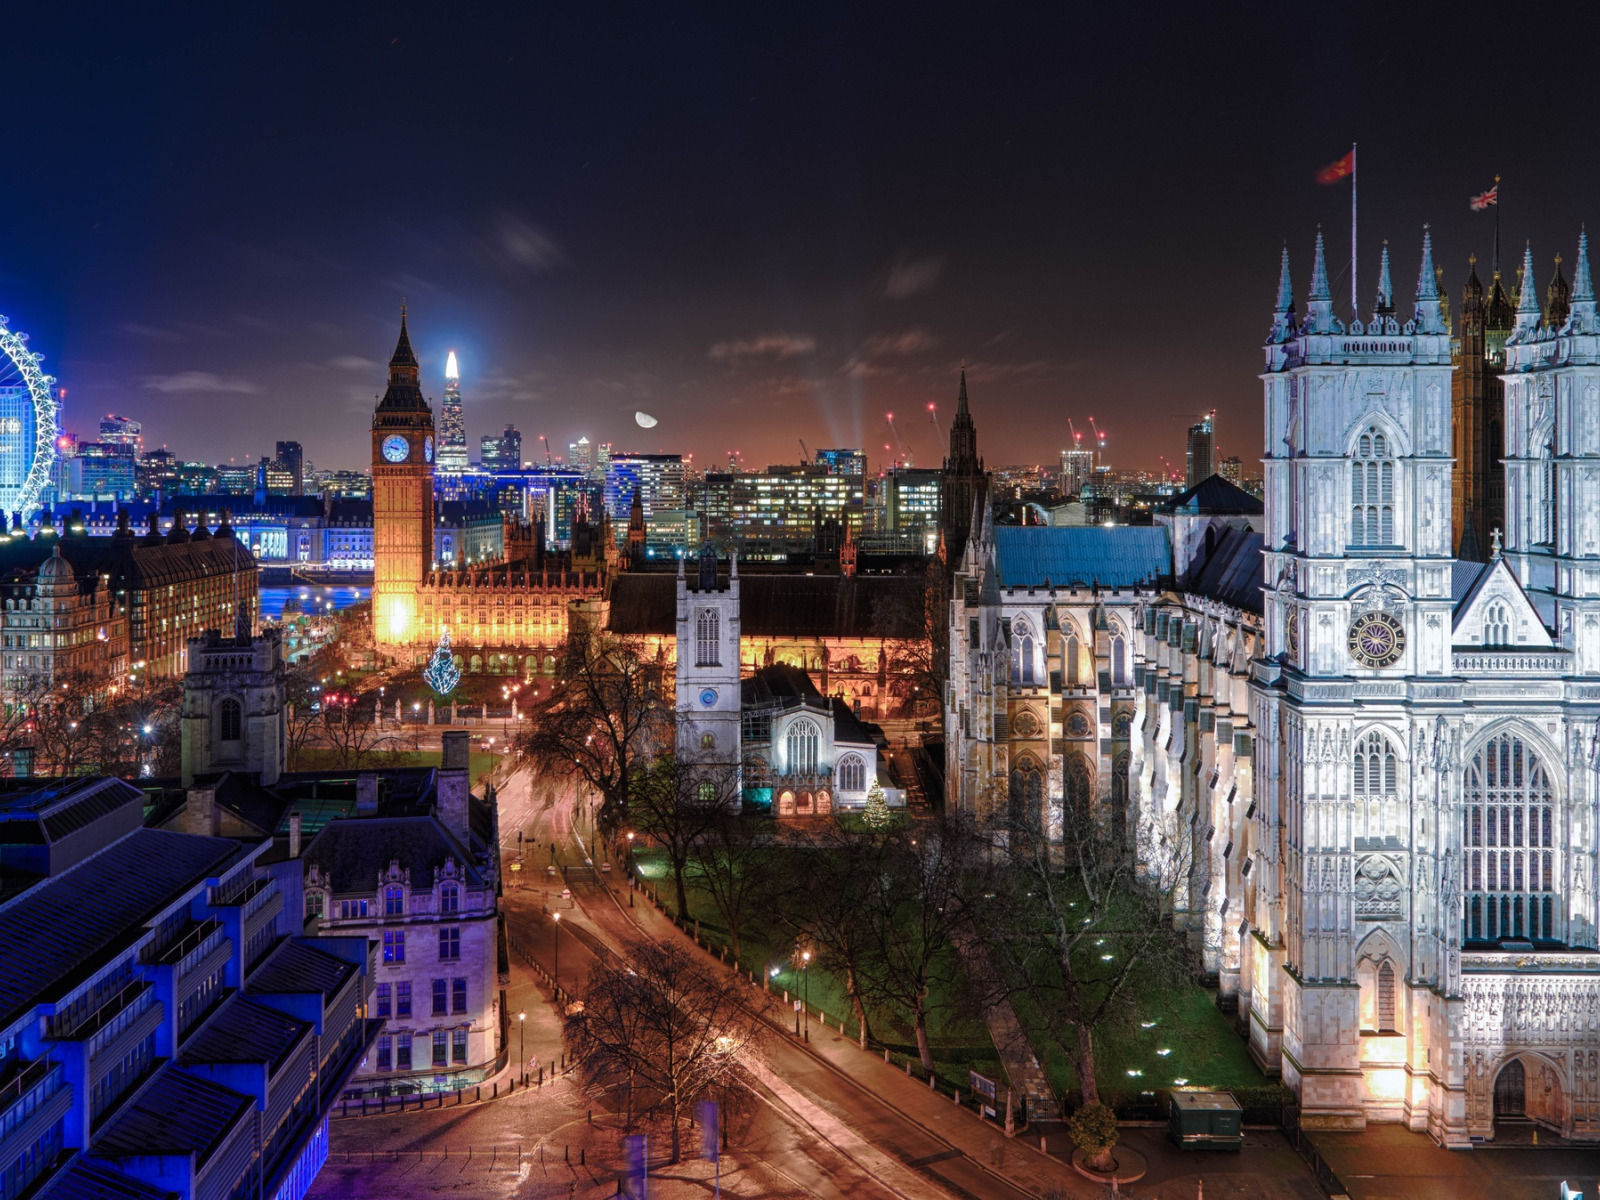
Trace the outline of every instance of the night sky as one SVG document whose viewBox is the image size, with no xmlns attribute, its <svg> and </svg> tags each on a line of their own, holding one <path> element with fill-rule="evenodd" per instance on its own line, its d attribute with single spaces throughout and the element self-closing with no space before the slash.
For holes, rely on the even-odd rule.
<svg viewBox="0 0 1600 1200">
<path fill-rule="evenodd" d="M 584 433 L 621 449 L 692 452 L 697 463 L 793 461 L 808 446 L 866 445 L 877 466 L 891 408 L 919 464 L 940 457 L 927 403 L 947 429 L 964 358 L 981 449 L 990 465 L 1053 460 L 1073 419 L 1102 421 L 1114 465 L 1155 467 L 1162 452 L 1181 466 L 1185 426 L 1216 406 L 1221 453 L 1259 454 L 1259 367 L 1282 242 L 1288 239 L 1302 306 L 1316 224 L 1326 227 L 1336 294 L 1348 301 L 1349 184 L 1319 188 L 1312 174 L 1360 141 L 1362 307 L 1370 307 L 1381 239 L 1390 238 L 1403 314 L 1410 314 L 1423 222 L 1430 222 L 1454 307 L 1471 250 L 1490 258 L 1493 221 L 1466 206 L 1501 173 L 1506 274 L 1531 236 L 1541 295 L 1557 251 L 1571 264 L 1580 222 L 1600 218 L 1600 163 L 1590 108 L 1593 31 L 1516 6 L 1410 11 L 1406 5 L 1178 5 L 1052 6 L 1034 20 L 988 4 L 948 11 L 868 5 L 619 6 L 583 3 L 482 5 L 45 5 L 8 13 L 3 41 L 9 175 L 0 193 L 0 306 L 68 389 L 66 426 L 88 437 L 108 410 L 145 421 L 146 443 L 212 462 L 253 459 L 292 437 L 320 467 L 366 465 L 368 416 L 406 297 L 428 395 L 440 400 L 445 351 L 460 355 L 469 440 L 515 422 L 531 459 Z M 649 433 L 634 426 L 635 409 L 660 419 Z"/>
</svg>

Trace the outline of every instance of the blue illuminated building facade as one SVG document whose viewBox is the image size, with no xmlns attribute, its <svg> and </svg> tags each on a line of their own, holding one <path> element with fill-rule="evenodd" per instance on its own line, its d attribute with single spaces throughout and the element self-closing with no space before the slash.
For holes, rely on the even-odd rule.
<svg viewBox="0 0 1600 1200">
<path fill-rule="evenodd" d="M 275 843 L 148 828 L 143 823 L 144 794 L 121 780 L 91 777 L 0 798 L 0 952 L 7 967 L 0 975 L 0 1200 L 28 1195 L 67 1200 L 179 1196 L 189 1200 L 300 1200 L 328 1155 L 328 1113 L 377 1036 L 378 1023 L 366 1020 L 371 953 L 365 937 L 291 937 L 300 924 L 298 888 L 287 899 L 269 865 Z"/>
</svg>

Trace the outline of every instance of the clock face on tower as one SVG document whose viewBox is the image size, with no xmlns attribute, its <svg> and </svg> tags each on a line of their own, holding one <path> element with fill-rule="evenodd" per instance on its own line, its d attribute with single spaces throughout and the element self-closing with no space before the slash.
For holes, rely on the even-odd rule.
<svg viewBox="0 0 1600 1200">
<path fill-rule="evenodd" d="M 718 696 L 717 691 L 708 687 L 701 692 L 699 698 L 703 707 L 711 707 L 716 703 Z"/>
<path fill-rule="evenodd" d="M 429 434 L 424 441 L 424 458 L 426 463 L 432 463 L 434 459 L 434 438 Z"/>
<path fill-rule="evenodd" d="M 408 441 L 403 435 L 395 434 L 385 438 L 381 447 L 383 456 L 389 463 L 399 463 L 405 461 L 411 449 Z"/>
<path fill-rule="evenodd" d="M 1356 619 L 1350 626 L 1347 641 L 1348 650 L 1352 658 L 1362 665 L 1371 668 L 1384 668 L 1392 666 L 1401 659 L 1405 648 L 1405 631 L 1398 620 L 1386 613 L 1370 613 Z"/>
</svg>

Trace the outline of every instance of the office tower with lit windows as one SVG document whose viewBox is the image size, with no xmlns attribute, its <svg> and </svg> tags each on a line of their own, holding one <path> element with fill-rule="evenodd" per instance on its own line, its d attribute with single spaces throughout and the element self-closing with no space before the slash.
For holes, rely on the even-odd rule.
<svg viewBox="0 0 1600 1200">
<path fill-rule="evenodd" d="M 1202 421 L 1191 426 L 1188 431 L 1186 453 L 1186 487 L 1193 488 L 1205 479 L 1216 473 L 1214 436 L 1213 425 L 1215 412 L 1207 414 Z"/>
<path fill-rule="evenodd" d="M 436 457 L 436 469 L 442 474 L 458 474 L 468 470 L 469 460 L 463 415 L 458 360 L 452 349 L 447 355 L 444 400 L 441 407 L 438 450 Z"/>
</svg>

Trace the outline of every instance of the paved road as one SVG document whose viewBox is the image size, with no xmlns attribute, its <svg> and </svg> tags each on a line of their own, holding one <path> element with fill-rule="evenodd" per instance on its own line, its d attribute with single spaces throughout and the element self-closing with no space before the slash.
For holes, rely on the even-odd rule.
<svg viewBox="0 0 1600 1200">
<path fill-rule="evenodd" d="M 831 1160 L 842 1147 L 858 1177 L 856 1195 L 896 1195 L 910 1198 L 968 1196 L 1013 1200 L 1025 1196 L 940 1139 L 934 1137 L 787 1039 L 774 1035 L 763 1048 L 757 1073 L 771 1085 L 763 1088 L 764 1107 L 812 1152 Z M 590 827 L 581 812 L 575 824 L 571 796 L 563 790 L 533 784 L 523 772 L 500 791 L 502 847 L 514 850 L 518 828 L 524 831 L 525 866 L 534 886 L 508 890 L 505 901 L 509 931 L 545 965 L 554 962 L 553 938 L 561 937 L 561 982 L 576 987 L 597 945 L 621 954 L 638 938 L 663 936 L 662 930 L 642 927 L 655 913 L 642 904 L 630 910 L 620 865 L 609 875 L 580 866 L 567 872 L 573 898 L 566 901 L 540 871 L 552 859 L 548 847 L 554 840 L 560 862 L 581 864 L 595 856 Z M 547 904 L 562 916 L 559 933 L 543 910 Z"/>
</svg>

